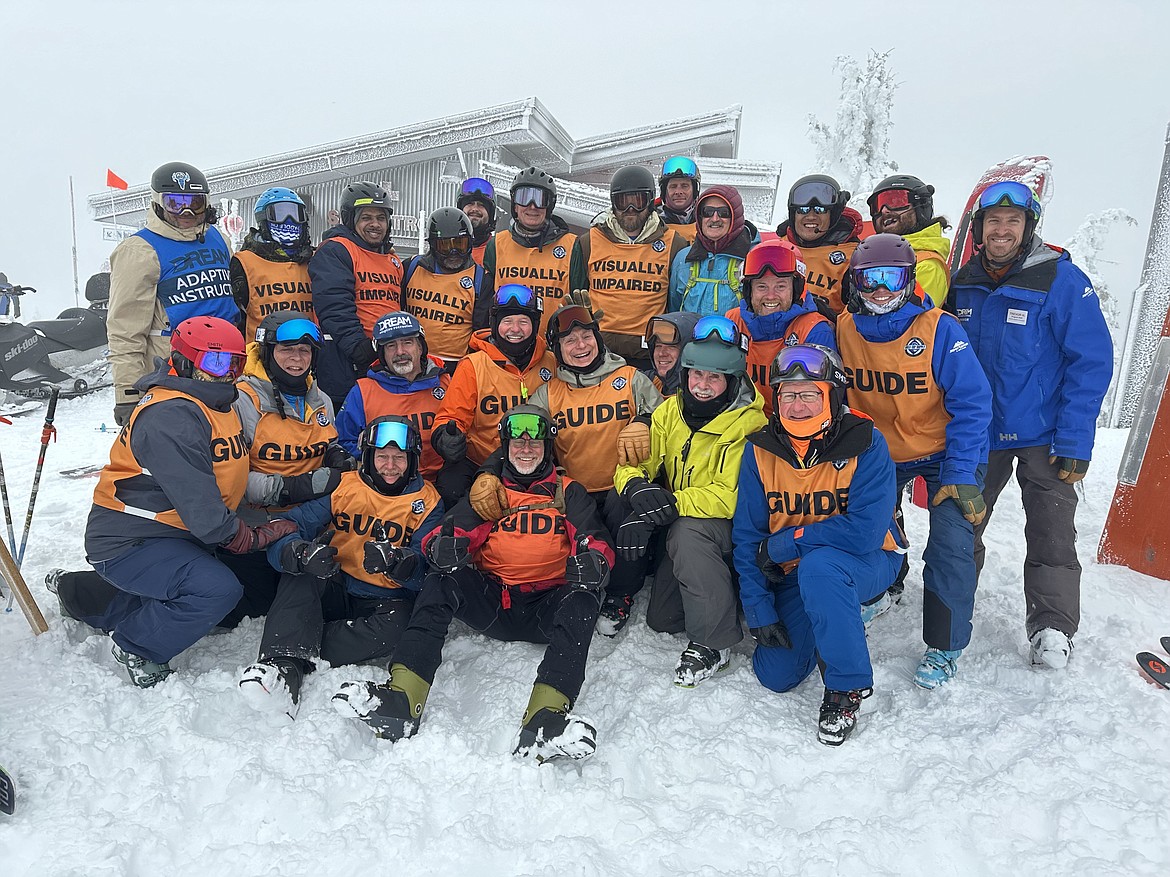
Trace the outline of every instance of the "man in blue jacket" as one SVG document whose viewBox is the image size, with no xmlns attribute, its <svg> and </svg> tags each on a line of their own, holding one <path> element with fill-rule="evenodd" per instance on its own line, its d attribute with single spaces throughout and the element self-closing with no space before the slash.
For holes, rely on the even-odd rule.
<svg viewBox="0 0 1170 877">
<path fill-rule="evenodd" d="M 975 529 L 977 567 L 984 561 L 983 532 L 999 495 L 1015 468 L 1025 510 L 1027 551 L 1023 578 L 1026 601 L 1026 631 L 1031 643 L 1031 663 L 1059 669 L 1066 666 L 1080 619 L 1080 569 L 1075 547 L 1076 482 L 1082 480 L 1090 463 L 1099 408 L 1112 376 L 1112 341 L 1091 281 L 1072 263 L 1069 254 L 1045 242 L 1034 232 L 1042 209 L 1030 189 L 1022 183 L 1008 180 L 986 188 L 970 223 L 978 253 L 954 275 L 948 306 L 962 322 L 991 385 L 993 397 L 989 461 L 984 492 L 988 519 Z"/>
</svg>

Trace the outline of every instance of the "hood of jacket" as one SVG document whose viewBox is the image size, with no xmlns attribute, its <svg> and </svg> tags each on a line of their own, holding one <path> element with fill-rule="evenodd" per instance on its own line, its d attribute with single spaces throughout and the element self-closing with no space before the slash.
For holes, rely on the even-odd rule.
<svg viewBox="0 0 1170 877">
<path fill-rule="evenodd" d="M 586 374 L 578 373 L 558 364 L 556 371 L 556 376 L 569 385 L 582 388 L 596 386 L 618 369 L 627 365 L 626 360 L 613 352 L 607 350 L 603 359 L 596 369 Z"/>
<path fill-rule="evenodd" d="M 645 224 L 636 238 L 632 241 L 621 226 L 612 208 L 597 216 L 592 226 L 600 229 L 605 236 L 615 243 L 622 244 L 636 244 L 651 243 L 662 238 L 668 227 L 660 215 L 656 212 L 651 210 Z"/>
<path fill-rule="evenodd" d="M 395 374 L 387 369 L 383 363 L 368 370 L 365 377 L 375 381 L 389 393 L 398 394 L 409 394 L 418 391 L 431 391 L 440 386 L 440 381 L 443 374 L 443 368 L 428 357 L 424 362 L 424 370 L 412 380 L 407 379 Z"/>
<path fill-rule="evenodd" d="M 701 242 L 704 249 L 710 254 L 728 252 L 730 248 L 741 236 L 745 226 L 742 198 L 734 187 L 723 185 L 714 185 L 704 191 L 696 202 L 697 209 L 707 199 L 718 199 L 730 208 L 732 215 L 728 231 L 718 240 L 712 241 L 705 237 L 702 228 L 702 219 L 696 216 L 696 243 Z"/>
<path fill-rule="evenodd" d="M 945 261 L 950 255 L 951 241 L 942 234 L 943 229 L 941 221 L 929 225 L 918 231 L 903 236 L 911 245 L 914 252 L 929 251 L 937 254 Z"/>
<path fill-rule="evenodd" d="M 275 398 L 276 390 L 272 383 L 260 358 L 260 343 L 251 342 L 246 346 L 247 356 L 244 373 L 239 382 L 246 383 L 257 391 L 261 413 L 275 413 L 279 411 Z M 306 409 L 316 411 L 324 406 L 323 395 L 311 374 L 307 378 L 307 391 L 304 397 Z"/>
</svg>

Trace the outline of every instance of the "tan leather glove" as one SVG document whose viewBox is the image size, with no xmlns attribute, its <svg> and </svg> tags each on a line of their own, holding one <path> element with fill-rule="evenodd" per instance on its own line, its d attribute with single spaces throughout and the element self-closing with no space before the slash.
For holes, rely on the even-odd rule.
<svg viewBox="0 0 1170 877">
<path fill-rule="evenodd" d="M 506 491 L 500 479 L 495 475 L 489 472 L 483 472 L 477 476 L 468 494 L 470 504 L 477 515 L 485 521 L 497 521 L 504 517 L 508 504 Z"/>
<path fill-rule="evenodd" d="M 943 484 L 932 500 L 932 505 L 937 506 L 947 499 L 953 499 L 958 505 L 965 519 L 977 526 L 983 521 L 986 515 L 986 505 L 979 488 L 974 485 L 963 485 Z"/>
<path fill-rule="evenodd" d="M 638 466 L 649 458 L 651 449 L 650 440 L 650 429 L 647 424 L 637 421 L 630 421 L 617 435 L 617 458 L 619 466 Z"/>
<path fill-rule="evenodd" d="M 1059 465 L 1058 478 L 1066 483 L 1074 484 L 1080 481 L 1085 477 L 1090 461 L 1061 456 L 1050 456 L 1049 461 L 1051 465 Z"/>
<path fill-rule="evenodd" d="M 571 290 L 569 296 L 571 303 L 580 305 L 591 309 L 591 301 L 589 289 L 584 288 Z"/>
</svg>

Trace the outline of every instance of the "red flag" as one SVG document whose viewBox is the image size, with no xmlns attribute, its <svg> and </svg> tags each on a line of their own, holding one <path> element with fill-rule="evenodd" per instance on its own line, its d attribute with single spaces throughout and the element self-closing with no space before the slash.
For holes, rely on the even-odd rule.
<svg viewBox="0 0 1170 877">
<path fill-rule="evenodd" d="M 109 169 L 107 169 L 107 178 L 106 185 L 109 187 L 121 190 L 128 190 L 128 183 Z"/>
</svg>

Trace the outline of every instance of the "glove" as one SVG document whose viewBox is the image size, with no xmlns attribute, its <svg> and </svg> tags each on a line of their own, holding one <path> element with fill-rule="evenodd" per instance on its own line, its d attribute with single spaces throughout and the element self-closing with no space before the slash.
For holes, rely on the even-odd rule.
<svg viewBox="0 0 1170 877">
<path fill-rule="evenodd" d="M 322 459 L 322 468 L 330 468 L 337 469 L 341 472 L 352 471 L 358 468 L 357 460 L 338 442 L 330 442 Z"/>
<path fill-rule="evenodd" d="M 249 526 L 241 519 L 237 517 L 237 528 L 235 534 L 220 544 L 230 553 L 241 554 L 262 550 L 285 536 L 297 531 L 297 526 L 292 520 L 280 519 L 267 522 L 256 527 Z"/>
<path fill-rule="evenodd" d="M 470 538 L 465 536 L 455 536 L 453 520 L 449 518 L 443 522 L 439 534 L 432 537 L 427 544 L 427 560 L 438 570 L 449 573 L 466 566 L 470 561 Z"/>
<path fill-rule="evenodd" d="M 433 430 L 431 437 L 432 448 L 448 463 L 457 463 L 464 459 L 466 454 L 466 438 L 453 420 L 448 422 L 445 426 Z"/>
<path fill-rule="evenodd" d="M 677 503 L 672 493 L 662 486 L 649 482 L 643 478 L 634 478 L 627 484 L 622 496 L 632 507 L 634 512 L 644 517 L 646 521 L 656 526 L 667 526 L 678 518 Z"/>
<path fill-rule="evenodd" d="M 296 540 L 283 547 L 281 554 L 281 564 L 283 568 L 311 575 L 317 578 L 326 579 L 337 573 L 341 569 L 337 559 L 337 548 L 329 545 L 334 535 L 334 530 L 326 530 L 311 541 Z"/>
<path fill-rule="evenodd" d="M 1058 478 L 1069 484 L 1074 484 L 1082 480 L 1087 472 L 1090 461 L 1061 456 L 1051 456 L 1048 462 L 1059 466 Z"/>
<path fill-rule="evenodd" d="M 750 628 L 750 633 L 758 646 L 773 648 L 783 648 L 790 649 L 792 645 L 788 631 L 784 622 L 779 620 L 773 623 L 757 628 Z"/>
<path fill-rule="evenodd" d="M 279 505 L 299 504 L 332 493 L 340 482 L 342 470 L 324 467 L 311 472 L 293 476 L 285 476 L 278 500 Z"/>
<path fill-rule="evenodd" d="M 965 485 L 943 484 L 932 499 L 932 506 L 938 506 L 948 498 L 953 499 L 958 505 L 965 519 L 975 525 L 979 525 L 984 519 L 986 515 L 986 505 L 980 489 L 974 485 Z"/>
<path fill-rule="evenodd" d="M 634 562 L 641 558 L 645 553 L 654 530 L 653 526 L 637 515 L 632 515 L 619 526 L 616 539 L 618 554 L 623 560 Z"/>
<path fill-rule="evenodd" d="M 366 572 L 373 574 L 385 574 L 399 563 L 402 554 L 408 552 L 392 544 L 386 537 L 384 526 L 380 523 L 376 523 L 372 530 L 373 539 L 364 543 L 364 552 L 363 567 Z"/>
<path fill-rule="evenodd" d="M 137 402 L 127 402 L 115 404 L 113 412 L 115 423 L 120 427 L 125 426 L 129 420 L 133 411 L 137 406 Z"/>
<path fill-rule="evenodd" d="M 468 497 L 471 506 L 477 515 L 485 521 L 497 521 L 504 517 L 508 504 L 507 493 L 500 479 L 491 472 L 481 472 L 474 481 L 469 492 Z"/>
<path fill-rule="evenodd" d="M 756 564 L 770 582 L 779 583 L 799 565 L 799 559 L 778 563 L 772 560 L 768 552 L 768 545 L 769 539 L 765 538 L 759 544 L 757 551 Z"/>
<path fill-rule="evenodd" d="M 570 291 L 569 296 L 571 303 L 583 306 L 592 310 L 590 291 L 586 288 L 576 289 Z"/>
<path fill-rule="evenodd" d="M 650 430 L 648 425 L 639 421 L 630 421 L 617 435 L 617 462 L 619 466 L 636 466 L 649 458 L 650 454 Z"/>
<path fill-rule="evenodd" d="M 351 353 L 351 360 L 355 369 L 364 375 L 371 365 L 374 359 L 373 345 L 370 341 L 364 339 L 355 348 Z"/>
<path fill-rule="evenodd" d="M 566 582 L 572 589 L 598 592 L 603 586 L 609 574 L 609 563 L 599 551 L 588 549 L 588 537 L 581 536 L 577 541 L 576 552 L 568 557 L 566 563 Z"/>
</svg>

